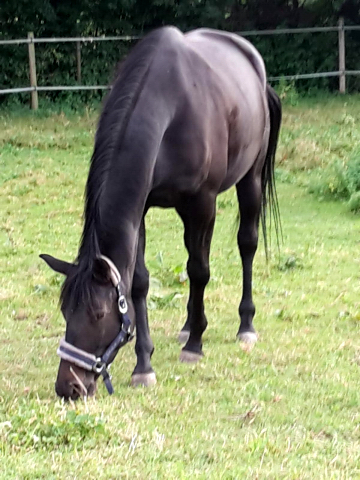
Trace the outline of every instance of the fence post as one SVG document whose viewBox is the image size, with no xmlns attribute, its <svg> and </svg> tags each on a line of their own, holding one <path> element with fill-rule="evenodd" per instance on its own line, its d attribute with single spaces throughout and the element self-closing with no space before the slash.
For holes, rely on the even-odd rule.
<svg viewBox="0 0 360 480">
<path fill-rule="evenodd" d="M 345 38 L 344 21 L 344 17 L 339 17 L 338 27 L 339 29 L 338 34 L 339 56 L 339 92 L 343 94 L 346 92 L 346 87 L 345 64 Z"/>
<path fill-rule="evenodd" d="M 77 80 L 80 85 L 81 83 L 81 43 L 82 42 L 78 41 L 76 43 L 76 54 L 77 72 Z"/>
<path fill-rule="evenodd" d="M 35 46 L 33 41 L 34 37 L 33 31 L 28 33 L 28 38 L 30 41 L 28 44 L 29 63 L 30 85 L 35 88 L 37 87 L 36 65 L 35 54 Z M 38 109 L 38 93 L 35 89 L 31 93 L 31 109 L 36 110 Z"/>
</svg>

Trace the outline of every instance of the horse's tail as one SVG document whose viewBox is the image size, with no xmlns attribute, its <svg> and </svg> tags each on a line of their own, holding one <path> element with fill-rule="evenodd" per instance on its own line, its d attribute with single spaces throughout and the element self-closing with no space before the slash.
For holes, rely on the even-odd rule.
<svg viewBox="0 0 360 480">
<path fill-rule="evenodd" d="M 273 219 L 277 241 L 279 244 L 279 235 L 281 235 L 281 227 L 280 214 L 276 189 L 275 182 L 275 157 L 282 115 L 281 103 L 279 98 L 275 91 L 268 84 L 266 90 L 270 119 L 270 129 L 269 142 L 261 179 L 262 183 L 262 192 L 261 219 L 266 255 L 268 258 L 267 224 L 267 213 L 269 210 L 270 218 L 270 229 L 271 227 L 271 218 Z"/>
</svg>

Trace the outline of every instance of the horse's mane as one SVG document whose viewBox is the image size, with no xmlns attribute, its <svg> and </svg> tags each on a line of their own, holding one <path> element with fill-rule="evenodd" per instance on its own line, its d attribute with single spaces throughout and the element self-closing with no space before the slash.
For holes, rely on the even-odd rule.
<svg viewBox="0 0 360 480">
<path fill-rule="evenodd" d="M 154 56 L 165 29 L 161 28 L 150 33 L 134 47 L 129 55 L 119 66 L 112 84 L 112 88 L 105 101 L 96 132 L 94 149 L 91 160 L 89 173 L 85 190 L 84 225 L 78 255 L 76 261 L 78 265 L 75 275 L 66 279 L 63 285 L 60 299 L 62 304 L 68 301 L 70 297 L 75 305 L 81 300 L 90 303 L 94 296 L 91 290 L 91 281 L 94 261 L 100 254 L 97 231 L 101 228 L 100 208 L 99 204 L 107 179 L 110 167 L 114 158 L 114 153 L 123 139 L 130 116 L 141 92 Z"/>
</svg>

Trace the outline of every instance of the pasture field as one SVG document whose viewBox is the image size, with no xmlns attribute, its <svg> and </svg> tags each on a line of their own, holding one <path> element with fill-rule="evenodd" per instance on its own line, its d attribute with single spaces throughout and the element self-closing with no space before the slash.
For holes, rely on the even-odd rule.
<svg viewBox="0 0 360 480">
<path fill-rule="evenodd" d="M 218 197 L 218 213 L 211 254 L 211 280 L 206 291 L 206 308 L 209 325 L 204 337 L 204 359 L 195 367 L 179 363 L 180 348 L 176 338 L 184 320 L 188 285 L 179 275 L 185 268 L 186 258 L 180 222 L 173 211 L 151 210 L 148 216 L 147 263 L 152 277 L 149 301 L 151 329 L 155 347 L 153 364 L 159 384 L 150 389 L 128 387 L 135 360 L 132 344 L 121 350 L 112 368 L 115 394 L 110 398 L 101 382 L 95 399 L 66 404 L 55 397 L 54 385 L 58 364 L 57 345 L 64 332 L 64 323 L 57 305 L 62 278 L 51 271 L 38 257 L 38 253 L 49 253 L 70 261 L 76 256 L 82 222 L 83 196 L 97 115 L 94 110 L 83 110 L 81 114 L 50 111 L 36 114 L 24 111 L 0 113 L 0 211 L 0 299 L 1 303 L 0 368 L 0 479 L 253 479 L 360 479 L 360 217 L 349 213 L 344 203 L 320 202 L 308 194 L 305 187 L 316 168 L 319 173 L 335 156 L 345 160 L 360 140 L 360 96 L 299 101 L 296 106 L 285 106 L 279 154 L 278 193 L 282 215 L 283 239 L 279 254 L 273 238 L 272 259 L 266 263 L 262 241 L 256 256 L 254 270 L 255 323 L 260 340 L 252 350 L 234 341 L 239 322 L 237 310 L 240 299 L 241 271 L 235 232 L 236 202 L 233 190 Z"/>
</svg>

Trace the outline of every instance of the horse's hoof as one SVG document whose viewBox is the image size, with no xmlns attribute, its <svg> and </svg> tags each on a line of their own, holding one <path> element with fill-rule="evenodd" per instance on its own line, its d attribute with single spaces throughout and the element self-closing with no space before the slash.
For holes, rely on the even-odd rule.
<svg viewBox="0 0 360 480">
<path fill-rule="evenodd" d="M 202 355 L 197 353 L 186 350 L 182 350 L 180 354 L 180 361 L 184 363 L 197 363 L 202 357 Z"/>
<path fill-rule="evenodd" d="M 249 344 L 254 344 L 257 342 L 258 338 L 255 332 L 242 332 L 237 335 L 238 340 L 244 343 Z"/>
<path fill-rule="evenodd" d="M 184 344 L 187 343 L 188 339 L 189 339 L 190 333 L 188 330 L 181 330 L 178 336 L 178 340 L 180 344 Z"/>
<path fill-rule="evenodd" d="M 150 387 L 156 384 L 156 376 L 154 372 L 150 372 L 152 373 L 145 373 L 133 374 L 132 377 L 131 382 L 131 386 L 135 387 L 140 386 Z"/>
</svg>

